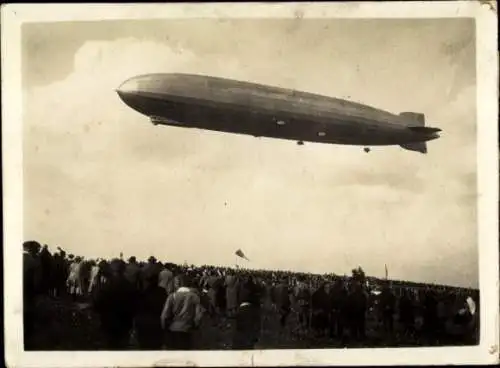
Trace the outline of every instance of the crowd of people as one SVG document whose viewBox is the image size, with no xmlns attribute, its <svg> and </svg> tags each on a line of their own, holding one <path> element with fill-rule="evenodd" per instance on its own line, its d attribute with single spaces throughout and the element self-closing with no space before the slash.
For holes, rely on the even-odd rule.
<svg viewBox="0 0 500 368">
<path fill-rule="evenodd" d="M 365 276 L 361 268 L 355 269 L 351 276 L 319 275 L 280 271 L 258 270 L 209 266 L 192 266 L 161 262 L 151 256 L 145 263 L 132 256 L 125 261 L 122 256 L 111 260 L 85 258 L 68 254 L 61 248 L 51 254 L 47 246 L 34 241 L 24 242 L 24 340 L 26 350 L 37 349 L 33 337 L 37 319 L 36 299 L 42 296 L 77 304 L 98 316 L 100 332 L 105 338 L 107 350 L 130 349 L 131 335 L 135 338 L 139 350 L 182 350 L 199 349 L 192 336 L 206 325 L 228 321 L 232 349 L 243 350 L 274 347 L 259 344 L 263 327 L 272 322 L 276 329 L 292 334 L 298 338 L 318 341 L 337 342 L 344 346 L 362 346 L 367 340 L 368 320 L 379 337 L 386 341 L 415 340 L 421 345 L 460 345 L 477 343 L 479 324 L 479 291 L 431 286 L 418 288 L 395 286 L 390 280 L 374 280 Z"/>
</svg>

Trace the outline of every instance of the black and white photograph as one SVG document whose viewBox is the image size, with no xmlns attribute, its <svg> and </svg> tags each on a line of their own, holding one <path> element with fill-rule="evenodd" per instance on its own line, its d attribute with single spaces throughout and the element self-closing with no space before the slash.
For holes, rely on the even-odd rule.
<svg viewBox="0 0 500 368">
<path fill-rule="evenodd" d="M 498 136 L 496 14 L 487 3 L 451 2 L 296 4 L 14 5 L 2 7 L 2 73 L 4 201 L 5 338 L 9 366 L 39 366 L 266 365 L 279 364 L 300 365 L 403 364 L 498 363 L 498 258 Z"/>
</svg>

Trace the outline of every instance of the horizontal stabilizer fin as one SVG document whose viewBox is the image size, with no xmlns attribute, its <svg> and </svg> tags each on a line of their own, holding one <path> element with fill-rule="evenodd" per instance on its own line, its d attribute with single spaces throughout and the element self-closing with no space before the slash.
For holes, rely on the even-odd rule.
<svg viewBox="0 0 500 368">
<path fill-rule="evenodd" d="M 427 147 L 426 142 L 414 142 L 416 143 L 411 143 L 401 144 L 400 146 L 405 149 L 407 150 L 419 152 L 425 154 L 427 153 Z"/>
<path fill-rule="evenodd" d="M 442 130 L 438 128 L 437 128 L 421 126 L 409 126 L 408 129 L 418 133 L 425 133 L 429 134 L 439 132 Z"/>
</svg>

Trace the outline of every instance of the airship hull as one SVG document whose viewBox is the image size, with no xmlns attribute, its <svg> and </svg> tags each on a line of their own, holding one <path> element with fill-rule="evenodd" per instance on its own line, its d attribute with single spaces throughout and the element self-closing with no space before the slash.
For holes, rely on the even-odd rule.
<svg viewBox="0 0 500 368">
<path fill-rule="evenodd" d="M 155 74 L 132 78 L 117 89 L 121 99 L 131 108 L 149 117 L 153 123 L 188 128 L 194 128 L 264 137 L 324 143 L 371 146 L 386 145 L 397 145 L 424 142 L 438 137 L 436 133 L 440 129 L 423 127 L 423 120 L 410 118 L 421 114 L 403 116 L 348 101 L 302 92 L 219 78 L 193 75 L 171 74 Z M 419 126 L 423 129 L 411 129 Z"/>
</svg>

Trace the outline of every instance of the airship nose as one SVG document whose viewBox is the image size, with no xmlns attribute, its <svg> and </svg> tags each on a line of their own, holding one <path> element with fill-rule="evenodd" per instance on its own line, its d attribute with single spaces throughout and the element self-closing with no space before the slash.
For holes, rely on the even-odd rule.
<svg viewBox="0 0 500 368">
<path fill-rule="evenodd" d="M 117 94 L 124 103 L 130 107 L 137 110 L 137 103 L 140 96 L 142 85 L 141 87 L 140 78 L 134 77 L 125 81 L 119 85 L 116 89 Z"/>
<path fill-rule="evenodd" d="M 139 90 L 139 82 L 137 78 L 130 78 L 122 83 L 116 90 L 119 95 L 121 94 L 132 93 L 137 93 Z"/>
<path fill-rule="evenodd" d="M 116 92 L 122 101 L 131 108 L 145 115 L 149 116 L 154 115 L 161 105 L 158 101 L 162 100 L 162 96 L 166 85 L 165 79 L 160 75 L 148 74 L 146 75 L 139 75 L 126 80 L 116 88 Z"/>
<path fill-rule="evenodd" d="M 144 104 L 141 98 L 141 87 L 139 81 L 137 77 L 133 77 L 125 81 L 118 86 L 115 90 L 121 100 L 125 104 L 129 107 L 141 113 L 144 113 L 142 104 Z"/>
</svg>

